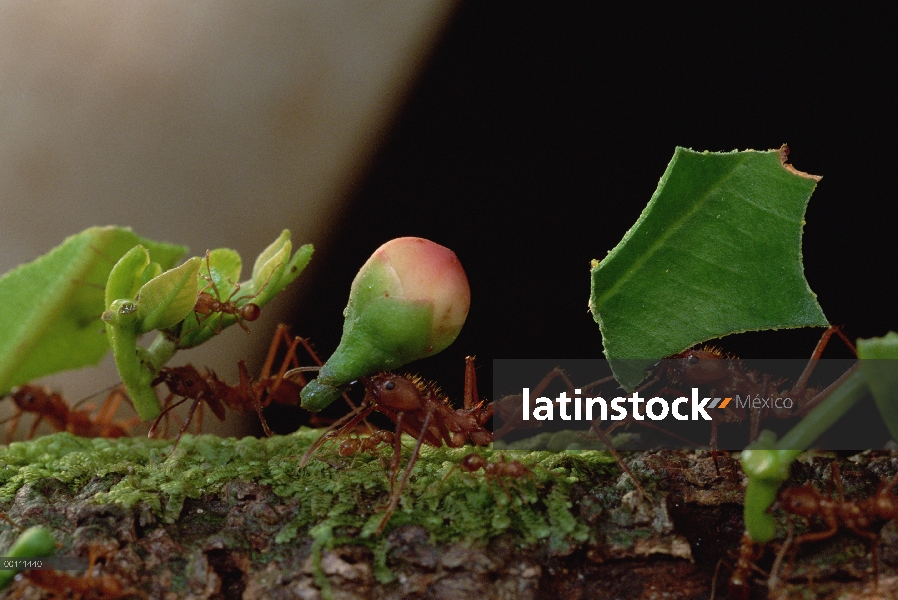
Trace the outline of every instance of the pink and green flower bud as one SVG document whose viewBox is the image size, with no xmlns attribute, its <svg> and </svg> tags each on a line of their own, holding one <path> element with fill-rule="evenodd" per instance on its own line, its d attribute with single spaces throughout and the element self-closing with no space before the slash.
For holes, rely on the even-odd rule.
<svg viewBox="0 0 898 600">
<path fill-rule="evenodd" d="M 412 361 L 440 352 L 454 341 L 464 324 L 470 305 L 470 290 L 465 272 L 454 252 L 433 242 L 421 238 L 405 237 L 392 240 L 378 248 L 362 267 L 352 283 L 349 301 L 344 313 L 343 335 L 339 347 L 322 368 L 317 378 L 302 390 L 302 407 L 316 412 L 326 407 L 339 397 L 347 384 L 368 374 L 397 368 Z"/>
</svg>

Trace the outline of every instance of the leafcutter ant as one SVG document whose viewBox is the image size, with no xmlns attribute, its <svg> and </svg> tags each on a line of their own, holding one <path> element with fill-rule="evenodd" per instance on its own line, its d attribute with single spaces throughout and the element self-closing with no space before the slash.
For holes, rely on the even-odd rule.
<svg viewBox="0 0 898 600">
<path fill-rule="evenodd" d="M 837 334 L 854 353 L 854 346 L 838 327 L 831 326 L 822 335 L 811 357 L 800 376 L 794 384 L 747 368 L 743 362 L 729 357 L 717 348 L 709 347 L 684 351 L 658 363 L 652 378 L 635 391 L 640 392 L 660 382 L 666 386 L 664 390 L 671 390 L 670 386 L 699 387 L 708 390 L 707 394 L 713 397 L 732 398 L 738 395 L 763 398 L 788 397 L 792 403 L 787 407 L 766 407 L 751 411 L 730 401 L 724 409 L 710 411 L 711 421 L 711 433 L 710 444 L 716 467 L 718 463 L 718 428 L 720 422 L 732 422 L 750 419 L 750 440 L 757 439 L 763 419 L 770 417 L 781 419 L 803 416 L 815 407 L 841 383 L 842 377 L 824 388 L 808 387 L 808 382 L 831 336 Z M 625 423 L 633 422 L 629 419 L 616 423 L 606 430 L 606 434 Z M 643 420 L 642 425 L 651 425 Z"/>
<path fill-rule="evenodd" d="M 490 481 L 498 481 L 503 488 L 506 496 L 510 501 L 511 497 L 505 480 L 515 480 L 519 481 L 525 479 L 533 480 L 535 476 L 531 470 L 518 460 L 507 461 L 504 455 L 500 455 L 500 461 L 490 462 L 480 455 L 472 453 L 465 456 L 460 463 L 454 465 L 443 479 L 440 485 L 457 469 L 461 469 L 469 473 L 474 473 L 482 469 L 488 486 L 492 489 Z"/>
<path fill-rule="evenodd" d="M 862 500 L 846 500 L 843 493 L 841 476 L 837 462 L 833 462 L 831 468 L 831 477 L 837 491 L 836 498 L 822 496 L 809 482 L 802 486 L 782 489 L 778 497 L 780 506 L 785 512 L 808 519 L 816 516 L 826 526 L 826 530 L 804 533 L 795 539 L 796 547 L 803 543 L 823 540 L 831 537 L 842 527 L 846 528 L 869 541 L 873 563 L 874 581 L 878 574 L 878 534 L 871 530 L 875 523 L 898 519 L 898 496 L 892 491 L 898 480 L 898 475 L 886 480 L 881 480 L 877 491 L 871 496 Z"/>
<path fill-rule="evenodd" d="M 208 275 L 202 275 L 208 282 L 206 286 L 198 295 L 193 310 L 196 315 L 197 323 L 201 324 L 215 314 L 228 314 L 234 316 L 237 323 L 246 333 L 250 333 L 249 328 L 245 325 L 245 321 L 251 322 L 257 320 L 261 314 L 261 308 L 256 304 L 248 301 L 259 295 L 266 286 L 267 282 L 251 296 L 245 296 L 234 299 L 235 295 L 240 291 L 240 283 L 228 281 L 235 287 L 227 299 L 222 302 L 220 293 L 213 277 L 210 262 L 210 251 L 206 251 L 206 257 Z M 222 323 L 219 317 L 216 334 L 220 333 Z M 207 292 L 210 287 L 214 291 L 214 295 Z M 240 307 L 236 304 L 241 301 Z"/>
<path fill-rule="evenodd" d="M 338 452 L 340 456 L 346 457 L 355 455 L 360 452 L 372 452 L 377 449 L 380 445 L 393 445 L 394 441 L 394 435 L 392 432 L 383 430 L 376 430 L 366 437 L 353 437 L 345 439 L 340 443 Z"/>
<path fill-rule="evenodd" d="M 413 377 L 384 373 L 358 379 L 365 387 L 365 398 L 358 410 L 333 424 L 330 429 L 317 439 L 300 460 L 300 467 L 305 466 L 315 451 L 326 441 L 350 432 L 373 412 L 380 412 L 395 423 L 390 481 L 391 487 L 390 499 L 377 531 L 382 532 L 400 500 L 402 490 L 418 457 L 421 445 L 460 447 L 469 441 L 482 447 L 493 441 L 493 435 L 485 427 L 493 412 L 491 404 L 479 401 L 476 389 L 476 377 L 473 357 L 466 357 L 464 409 L 453 409 L 435 384 Z M 402 476 L 397 483 L 401 454 L 401 436 L 403 432 L 416 438 L 416 443 Z"/>
<path fill-rule="evenodd" d="M 162 368 L 152 385 L 166 384 L 170 392 L 163 404 L 165 408 L 148 433 L 149 438 L 154 436 L 162 419 L 175 407 L 189 400 L 193 400 L 184 423 L 179 432 L 173 447 L 173 451 L 202 403 L 206 403 L 220 421 L 225 419 L 225 407 L 238 412 L 256 411 L 266 435 L 273 435 L 263 414 L 263 409 L 272 403 L 298 405 L 302 383 L 284 378 L 284 374 L 291 366 L 298 367 L 296 348 L 301 343 L 309 352 L 313 352 L 305 340 L 297 336 L 291 340 L 288 326 L 281 324 L 277 328 L 260 375 L 257 380 L 252 379 L 243 360 L 238 361 L 239 383 L 233 386 L 221 381 L 213 371 L 200 372 L 190 364 L 179 367 Z M 271 373 L 280 344 L 287 346 L 286 354 L 277 372 Z M 197 422 L 201 426 L 201 412 L 197 417 Z M 181 397 L 179 401 L 172 403 L 174 397 Z"/>
<path fill-rule="evenodd" d="M 755 563 L 763 556 L 765 545 L 755 543 L 746 531 L 742 537 L 735 567 L 728 582 L 728 597 L 734 600 L 749 600 L 752 586 L 751 571 L 760 571 Z M 714 600 L 719 566 L 725 562 L 722 558 L 717 565 L 712 582 L 711 600 Z"/>
<path fill-rule="evenodd" d="M 67 431 L 80 437 L 105 437 L 114 438 L 127 436 L 129 429 L 140 422 L 140 417 L 135 417 L 126 421 L 113 421 L 122 401 L 128 398 L 120 386 L 116 386 L 106 398 L 96 416 L 91 415 L 92 407 L 81 409 L 70 408 L 61 395 L 37 385 L 26 384 L 12 390 L 9 395 L 18 410 L 9 420 L 8 443 L 12 440 L 21 417 L 26 413 L 35 413 L 36 417 L 29 432 L 28 438 L 32 439 L 41 422 L 45 421 L 58 431 Z"/>
</svg>

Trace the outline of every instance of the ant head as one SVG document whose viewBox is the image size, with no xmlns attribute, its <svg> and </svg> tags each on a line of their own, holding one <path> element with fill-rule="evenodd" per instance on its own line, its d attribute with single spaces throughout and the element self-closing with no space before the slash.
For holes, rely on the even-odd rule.
<svg viewBox="0 0 898 600">
<path fill-rule="evenodd" d="M 486 464 L 486 460 L 482 456 L 475 454 L 468 454 L 461 460 L 460 467 L 467 471 L 473 472 L 481 468 Z"/>
<path fill-rule="evenodd" d="M 371 377 L 366 383 L 368 391 L 372 396 L 374 401 L 393 410 L 414 410 L 422 408 L 421 392 L 417 385 L 407 377 L 388 373 L 384 373 Z"/>
<path fill-rule="evenodd" d="M 691 349 L 676 355 L 667 361 L 665 367 L 673 378 L 684 384 L 694 385 L 709 384 L 724 378 L 727 372 L 727 363 L 725 355 L 718 349 L 710 347 L 699 349 Z"/>
<path fill-rule="evenodd" d="M 48 404 L 48 395 L 46 391 L 36 386 L 30 385 L 24 385 L 14 390 L 10 395 L 13 401 L 20 410 L 32 412 L 33 411 L 39 411 Z"/>
<path fill-rule="evenodd" d="M 806 517 L 809 517 L 819 512 L 820 503 L 822 499 L 818 491 L 808 483 L 803 486 L 794 488 L 788 488 L 780 492 L 778 497 L 781 507 L 788 513 Z"/>
</svg>

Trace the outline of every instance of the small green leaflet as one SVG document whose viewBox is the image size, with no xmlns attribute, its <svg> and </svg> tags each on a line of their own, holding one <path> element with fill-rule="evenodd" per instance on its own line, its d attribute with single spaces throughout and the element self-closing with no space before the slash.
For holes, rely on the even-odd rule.
<svg viewBox="0 0 898 600">
<path fill-rule="evenodd" d="M 660 359 L 707 340 L 745 331 L 829 325 L 805 279 L 802 266 L 801 237 L 807 203 L 820 178 L 797 171 L 785 162 L 789 149 L 785 146 L 778 150 L 720 153 L 698 152 L 678 147 L 654 194 L 635 225 L 602 261 L 593 261 L 590 308 L 602 332 L 605 353 L 619 382 L 630 391 L 645 378 L 645 370 Z"/>
<path fill-rule="evenodd" d="M 109 274 L 116 262 L 138 243 L 147 248 L 153 260 L 167 270 L 186 252 L 186 247 L 156 242 L 139 237 L 128 228 L 110 226 L 91 228 L 68 238 L 59 246 L 32 262 L 22 265 L 0 277 L 0 396 L 14 386 L 48 374 L 93 364 L 99 361 L 110 348 L 100 316 L 105 309 L 104 292 Z"/>
</svg>

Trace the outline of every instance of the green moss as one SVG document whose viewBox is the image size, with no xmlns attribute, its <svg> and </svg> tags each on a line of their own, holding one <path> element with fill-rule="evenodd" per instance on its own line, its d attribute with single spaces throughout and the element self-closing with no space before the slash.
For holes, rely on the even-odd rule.
<svg viewBox="0 0 898 600">
<path fill-rule="evenodd" d="M 298 509 L 275 536 L 279 544 L 303 535 L 311 528 L 328 534 L 317 537 L 332 539 L 337 528 L 360 529 L 363 538 L 377 538 L 376 530 L 389 497 L 388 473 L 390 449 L 343 459 L 331 445 L 318 450 L 306 468 L 298 468 L 299 459 L 320 432 L 304 429 L 292 435 L 267 438 L 223 439 L 208 435 L 183 437 L 176 451 L 169 457 L 171 442 L 136 439 L 85 439 L 62 433 L 0 448 L 0 502 L 9 503 L 23 485 L 53 478 L 84 494 L 83 486 L 101 476 L 112 482 L 92 495 L 91 501 L 133 507 L 140 504 L 150 507 L 165 522 L 175 522 L 181 514 L 185 500 L 220 493 L 227 482 L 240 479 L 270 486 L 277 496 L 294 501 Z M 484 542 L 499 534 L 512 533 L 522 547 L 547 540 L 557 549 L 586 540 L 589 530 L 571 511 L 571 485 L 583 476 L 616 469 L 602 452 L 584 452 L 576 456 L 546 452 L 508 453 L 508 460 L 522 461 L 534 474 L 519 480 L 485 478 L 482 472 L 468 473 L 454 468 L 472 448 L 424 448 L 387 530 L 406 524 L 419 524 L 431 531 L 434 542 Z M 476 449 L 490 461 L 501 460 L 490 450 Z M 411 449 L 403 448 L 403 468 Z"/>
</svg>

